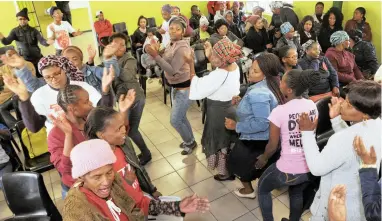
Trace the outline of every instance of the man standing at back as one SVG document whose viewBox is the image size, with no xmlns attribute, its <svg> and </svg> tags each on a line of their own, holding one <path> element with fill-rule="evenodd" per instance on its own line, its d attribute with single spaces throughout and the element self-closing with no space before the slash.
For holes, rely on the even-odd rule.
<svg viewBox="0 0 382 221">
<path fill-rule="evenodd" d="M 317 2 L 315 6 L 315 14 L 312 15 L 314 19 L 314 30 L 317 37 L 319 34 L 319 33 L 323 19 L 324 15 L 323 13 L 324 9 L 324 3 L 322 2 Z"/>
</svg>

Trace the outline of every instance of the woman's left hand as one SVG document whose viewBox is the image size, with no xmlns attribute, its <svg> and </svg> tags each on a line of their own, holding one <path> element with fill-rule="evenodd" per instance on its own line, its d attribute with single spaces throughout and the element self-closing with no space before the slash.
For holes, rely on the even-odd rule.
<svg viewBox="0 0 382 221">
<path fill-rule="evenodd" d="M 366 150 L 366 149 L 361 137 L 360 136 L 356 136 L 353 141 L 353 146 L 357 154 L 361 159 L 363 163 L 363 164 L 370 165 L 375 165 L 377 161 L 376 153 L 374 147 L 372 146 L 371 145 L 370 152 Z"/>
<path fill-rule="evenodd" d="M 225 118 L 225 127 L 229 130 L 235 130 L 236 128 L 236 121 L 233 120 L 228 118 Z"/>
<path fill-rule="evenodd" d="M 195 193 L 194 195 L 186 197 L 181 201 L 179 206 L 182 213 L 190 213 L 199 212 L 203 213 L 207 212 L 210 208 L 210 204 L 208 199 L 204 197 L 198 197 Z"/>
<path fill-rule="evenodd" d="M 299 125 L 300 131 L 312 131 L 316 129 L 318 121 L 318 118 L 316 117 L 313 122 L 310 119 L 307 113 L 302 113 L 298 121 Z"/>
<path fill-rule="evenodd" d="M 135 100 L 136 93 L 134 89 L 130 89 L 125 96 L 123 93 L 119 98 L 119 109 L 121 113 L 124 113 L 128 111 L 133 104 Z"/>
<path fill-rule="evenodd" d="M 153 57 L 154 58 L 158 55 L 158 51 L 156 50 L 154 45 L 147 45 L 145 48 L 146 53 Z"/>
<path fill-rule="evenodd" d="M 332 93 L 334 97 L 340 97 L 340 92 L 338 88 L 339 87 L 335 87 L 332 89 Z"/>
<path fill-rule="evenodd" d="M 87 49 L 88 55 L 88 61 L 90 62 L 94 62 L 94 59 L 96 55 L 96 50 L 91 46 L 93 45 L 89 44 Z"/>
<path fill-rule="evenodd" d="M 114 67 L 111 65 L 108 72 L 108 69 L 105 67 L 104 69 L 102 79 L 102 92 L 106 94 L 109 93 L 110 89 L 110 87 L 115 77 L 115 74 Z"/>
</svg>

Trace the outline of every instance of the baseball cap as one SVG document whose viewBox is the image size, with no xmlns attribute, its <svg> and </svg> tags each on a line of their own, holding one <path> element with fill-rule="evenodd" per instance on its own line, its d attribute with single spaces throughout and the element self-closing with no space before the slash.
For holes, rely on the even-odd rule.
<svg viewBox="0 0 382 221">
<path fill-rule="evenodd" d="M 99 15 L 104 13 L 100 10 L 99 10 L 97 11 L 96 12 L 96 17 L 97 19 Z"/>
</svg>

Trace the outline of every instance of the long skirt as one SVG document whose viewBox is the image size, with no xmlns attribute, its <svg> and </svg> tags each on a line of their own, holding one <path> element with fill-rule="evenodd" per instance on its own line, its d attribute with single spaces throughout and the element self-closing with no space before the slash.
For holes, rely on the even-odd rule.
<svg viewBox="0 0 382 221">
<path fill-rule="evenodd" d="M 225 127 L 225 118 L 234 119 L 235 121 L 235 108 L 232 106 L 231 101 L 224 102 L 207 99 L 206 112 L 206 121 L 204 125 L 204 129 L 201 142 L 203 150 L 206 155 L 208 163 L 208 168 L 213 169 L 218 168 L 218 173 L 222 175 L 229 175 L 226 167 L 226 161 L 228 149 L 236 136 L 236 131 L 227 130 Z"/>
</svg>

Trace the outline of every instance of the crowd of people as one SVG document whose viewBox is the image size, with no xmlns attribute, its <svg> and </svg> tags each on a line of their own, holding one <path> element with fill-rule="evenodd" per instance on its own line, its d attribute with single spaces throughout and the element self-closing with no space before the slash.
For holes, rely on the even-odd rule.
<svg viewBox="0 0 382 221">
<path fill-rule="evenodd" d="M 187 18 L 178 6 L 164 5 L 161 9 L 163 24 L 158 27 L 148 27 L 148 19 L 143 16 L 138 17 L 137 28 L 131 38 L 132 51 L 142 48 L 141 64 L 148 78 L 163 76 L 171 89 L 170 94 L 172 102 L 170 122 L 181 138 L 182 155 L 190 155 L 198 146 L 186 113 L 194 100 L 204 100 L 205 121 L 201 143 L 209 168 L 217 171 L 214 179 L 220 181 L 239 179 L 244 187 L 233 192 L 239 197 L 253 199 L 258 197 L 263 220 L 274 221 L 271 190 L 288 187 L 290 202 L 290 216 L 281 220 L 299 221 L 306 207 L 310 207 L 312 221 L 369 221 L 380 220 L 381 197 L 378 173 L 381 161 L 381 92 L 382 70 L 377 60 L 370 27 L 366 20 L 366 9 L 362 7 L 355 9 L 353 18 L 342 29 L 343 15 L 340 9 L 332 7 L 324 14 L 324 3 L 317 2 L 314 15 L 304 16 L 300 23 L 292 5 L 276 1 L 269 4 L 273 14 L 270 24 L 263 16 L 264 9 L 257 5 L 248 16 L 243 10 L 244 2 L 219 2 L 209 1 L 207 5 L 209 15 L 203 15 L 195 4 L 191 8 L 191 17 Z M 19 41 L 18 51 L 11 49 L 0 56 L 3 65 L 0 69 L 2 87 L 0 110 L 5 125 L 0 124 L 0 136 L 6 136 L 8 128 L 13 129 L 17 121 L 10 112 L 15 109 L 29 131 L 35 133 L 46 127 L 48 135 L 47 140 L 51 161 L 61 176 L 62 196 L 65 201 L 63 216 L 65 220 L 143 220 L 146 215 L 168 215 L 183 216 L 187 213 L 204 212 L 210 208 L 208 199 L 195 195 L 179 200 L 165 201 L 143 166 L 152 160 L 151 153 L 138 129 L 147 100 L 137 78 L 137 55 L 127 51 L 128 36 L 121 33 L 113 33 L 112 26 L 101 11 L 96 12 L 97 20 L 94 24 L 99 44 L 103 46 L 102 55 L 102 67 L 94 64 L 96 51 L 89 45 L 86 64 L 82 50 L 71 43 L 70 34 L 74 37 L 83 33 L 75 30 L 68 21 L 64 21 L 61 8 L 53 7 L 49 11 L 54 21 L 47 28 L 48 38 L 44 39 L 36 29 L 28 25 L 28 13 L 25 8 L 15 15 L 20 23 L 7 37 L 0 33 L 1 42 L 6 45 Z M 334 133 L 322 148 L 317 143 L 315 131 L 321 115 L 329 115 Z M 202 50 L 212 69 L 208 74 L 198 75 L 195 70 L 195 50 Z M 0 146 L 0 185 L 2 173 L 13 171 L 7 151 Z M 38 43 L 44 46 L 55 45 L 56 55 L 42 55 Z M 313 202 L 307 203 L 307 188 L 317 181 L 320 187 L 312 192 Z M 318 109 L 316 103 L 330 98 L 328 113 Z M 242 61 L 248 57 L 253 61 L 248 73 L 243 73 Z M 257 193 L 251 182 L 257 179 L 258 183 Z M 241 84 L 243 74 L 247 76 L 248 82 Z M 139 148 L 140 154 L 136 154 L 132 142 Z M 118 111 L 113 108 L 117 103 Z"/>
</svg>

